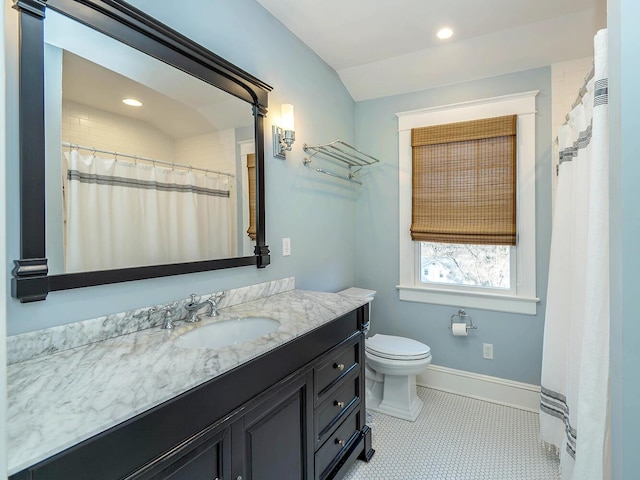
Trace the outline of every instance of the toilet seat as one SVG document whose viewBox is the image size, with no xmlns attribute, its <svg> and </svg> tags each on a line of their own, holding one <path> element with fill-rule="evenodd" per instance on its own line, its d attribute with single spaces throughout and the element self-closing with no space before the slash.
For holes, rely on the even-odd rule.
<svg viewBox="0 0 640 480">
<path fill-rule="evenodd" d="M 422 360 L 431 357 L 430 351 L 430 347 L 422 343 L 412 339 L 390 335 L 376 334 L 365 341 L 365 351 L 374 356 L 385 359 L 406 361 L 415 360 Z"/>
</svg>

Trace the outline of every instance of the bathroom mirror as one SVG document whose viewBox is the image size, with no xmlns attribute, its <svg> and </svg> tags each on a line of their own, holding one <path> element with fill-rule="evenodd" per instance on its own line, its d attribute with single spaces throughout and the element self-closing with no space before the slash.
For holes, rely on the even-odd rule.
<svg viewBox="0 0 640 480">
<path fill-rule="evenodd" d="M 269 262 L 269 250 L 265 244 L 264 203 L 263 117 L 266 113 L 269 86 L 122 1 L 17 0 L 14 6 L 20 13 L 21 259 L 15 261 L 12 294 L 23 302 L 41 300 L 51 291 L 241 266 L 265 267 Z M 138 100 L 142 106 L 124 105 L 123 99 Z"/>
</svg>

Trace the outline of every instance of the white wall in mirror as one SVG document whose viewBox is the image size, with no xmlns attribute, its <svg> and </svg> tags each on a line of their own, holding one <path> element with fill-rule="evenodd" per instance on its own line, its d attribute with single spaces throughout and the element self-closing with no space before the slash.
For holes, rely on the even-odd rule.
<svg viewBox="0 0 640 480">
<path fill-rule="evenodd" d="M 97 109 L 91 106 L 68 101 L 62 100 L 62 141 L 79 145 L 90 146 L 115 152 L 130 153 L 143 157 L 208 169 L 226 172 L 235 175 L 236 171 L 235 157 L 236 129 L 229 129 L 183 138 L 172 137 L 147 122 Z"/>
<path fill-rule="evenodd" d="M 63 100 L 62 105 L 61 127 L 62 141 L 70 143 L 123 153 L 132 152 L 140 156 L 174 162 L 176 157 L 174 139 L 146 122 L 95 108 L 89 105 Z"/>
</svg>

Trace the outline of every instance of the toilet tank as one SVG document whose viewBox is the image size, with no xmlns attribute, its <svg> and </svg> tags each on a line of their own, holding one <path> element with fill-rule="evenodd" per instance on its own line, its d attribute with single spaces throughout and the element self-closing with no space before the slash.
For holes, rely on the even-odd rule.
<svg viewBox="0 0 640 480">
<path fill-rule="evenodd" d="M 364 332 L 367 333 L 369 329 L 370 323 L 371 314 L 372 302 L 377 292 L 373 290 L 364 289 L 356 287 L 351 287 L 336 293 L 344 295 L 363 298 L 367 299 L 369 303 L 369 310 L 368 317 L 365 322 L 364 328 Z"/>
</svg>

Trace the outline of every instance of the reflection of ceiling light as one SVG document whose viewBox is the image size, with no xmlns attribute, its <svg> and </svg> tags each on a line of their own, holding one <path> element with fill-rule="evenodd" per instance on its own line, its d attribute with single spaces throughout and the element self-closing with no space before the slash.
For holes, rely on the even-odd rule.
<svg viewBox="0 0 640 480">
<path fill-rule="evenodd" d="M 450 38 L 453 34 L 453 31 L 449 28 L 446 27 L 441 29 L 437 32 L 437 37 L 441 39 L 446 39 Z"/>
<path fill-rule="evenodd" d="M 135 99 L 131 98 L 126 98 L 122 100 L 123 103 L 130 106 L 138 107 L 142 106 L 142 103 L 139 101 Z"/>
</svg>

